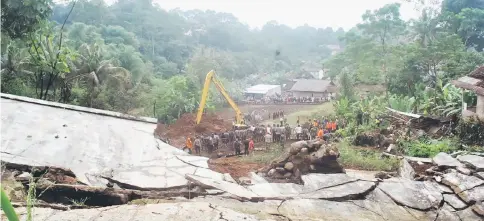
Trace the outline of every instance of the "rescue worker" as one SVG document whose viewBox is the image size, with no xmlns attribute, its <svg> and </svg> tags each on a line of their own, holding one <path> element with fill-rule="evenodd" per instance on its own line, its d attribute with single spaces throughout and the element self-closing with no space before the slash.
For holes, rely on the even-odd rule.
<svg viewBox="0 0 484 221">
<path fill-rule="evenodd" d="M 217 134 L 212 133 L 212 134 L 214 149 L 217 150 L 219 145 L 220 139 L 219 135 Z"/>
<path fill-rule="evenodd" d="M 275 134 L 276 128 L 276 124 L 273 124 L 272 129 L 271 127 L 272 141 L 275 142 L 276 142 L 276 132 Z"/>
<path fill-rule="evenodd" d="M 250 142 L 248 138 L 247 138 L 243 140 L 244 149 L 244 153 L 247 157 L 249 154 L 249 144 Z"/>
<path fill-rule="evenodd" d="M 303 128 L 298 124 L 296 128 L 295 126 L 296 139 L 299 140 L 301 139 L 302 131 Z"/>
<path fill-rule="evenodd" d="M 324 133 L 322 127 L 320 127 L 318 132 L 317 135 L 318 139 L 323 139 L 324 135 Z"/>
<path fill-rule="evenodd" d="M 331 131 L 332 133 L 336 131 L 337 125 L 338 124 L 334 121 L 332 121 L 331 124 Z"/>
<path fill-rule="evenodd" d="M 190 137 L 187 137 L 186 142 L 186 144 L 185 144 L 188 149 L 188 153 L 191 154 L 192 154 L 193 144 Z"/>
<path fill-rule="evenodd" d="M 249 153 L 253 153 L 255 147 L 254 146 L 254 142 L 251 136 L 249 143 Z"/>
<path fill-rule="evenodd" d="M 241 144 L 238 137 L 236 137 L 233 145 L 234 146 L 235 154 L 235 155 L 239 156 L 241 153 Z"/>
<path fill-rule="evenodd" d="M 207 147 L 208 153 L 212 153 L 214 146 L 214 144 L 212 136 L 208 136 L 207 139 Z"/>
<path fill-rule="evenodd" d="M 194 143 L 195 149 L 196 154 L 200 155 L 201 145 L 201 141 L 199 136 L 196 136 Z"/>
</svg>

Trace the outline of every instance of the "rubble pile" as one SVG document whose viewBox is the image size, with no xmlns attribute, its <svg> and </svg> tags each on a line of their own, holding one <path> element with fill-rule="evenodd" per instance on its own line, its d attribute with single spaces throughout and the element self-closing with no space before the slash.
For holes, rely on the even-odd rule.
<svg viewBox="0 0 484 221">
<path fill-rule="evenodd" d="M 469 153 L 447 154 L 441 152 L 431 159 L 423 158 L 403 158 L 400 173 L 400 177 L 404 178 L 422 181 L 431 185 L 442 192 L 443 200 L 446 203 L 453 209 L 458 211 L 467 208 L 472 208 L 473 211 L 481 216 L 484 216 L 484 153 Z M 415 165 L 427 165 L 428 169 L 422 172 L 413 170 L 410 164 Z"/>
<path fill-rule="evenodd" d="M 344 173 L 344 169 L 338 164 L 337 159 L 339 156 L 339 152 L 334 144 L 327 144 L 321 140 L 310 140 L 308 141 L 298 141 L 291 144 L 289 148 L 286 148 L 285 153 L 271 164 L 269 168 L 266 168 L 266 177 L 273 180 L 282 179 L 296 181 L 300 181 L 301 174 L 314 173 Z"/>
</svg>

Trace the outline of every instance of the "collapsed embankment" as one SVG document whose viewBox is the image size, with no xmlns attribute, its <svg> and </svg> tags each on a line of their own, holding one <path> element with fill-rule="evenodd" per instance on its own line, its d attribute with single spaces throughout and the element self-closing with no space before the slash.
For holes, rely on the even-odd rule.
<svg viewBox="0 0 484 221">
<path fill-rule="evenodd" d="M 171 145 L 175 146 L 180 148 L 184 146 L 184 138 L 189 137 L 193 137 L 197 135 L 225 132 L 232 129 L 232 123 L 225 120 L 214 114 L 207 114 L 203 115 L 202 121 L 197 126 L 196 121 L 196 114 L 190 113 L 185 113 L 176 121 L 172 124 L 168 125 L 158 123 L 154 133 L 159 137 L 163 139 L 168 139 Z"/>
</svg>

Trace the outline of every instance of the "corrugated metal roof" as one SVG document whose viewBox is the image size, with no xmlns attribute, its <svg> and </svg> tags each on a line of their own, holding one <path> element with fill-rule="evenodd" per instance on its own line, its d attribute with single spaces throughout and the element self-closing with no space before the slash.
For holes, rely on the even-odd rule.
<svg viewBox="0 0 484 221">
<path fill-rule="evenodd" d="M 316 92 L 325 92 L 327 91 L 329 86 L 332 86 L 331 81 L 327 80 L 307 79 L 298 79 L 294 85 L 292 87 L 290 91 L 297 91 Z"/>
<path fill-rule="evenodd" d="M 265 94 L 270 90 L 281 86 L 279 85 L 273 85 L 260 84 L 249 87 L 245 91 L 245 93 L 258 94 Z"/>
</svg>

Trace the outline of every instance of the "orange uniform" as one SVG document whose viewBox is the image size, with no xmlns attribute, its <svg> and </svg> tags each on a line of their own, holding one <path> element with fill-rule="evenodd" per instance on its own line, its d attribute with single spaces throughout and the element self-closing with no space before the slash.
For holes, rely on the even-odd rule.
<svg viewBox="0 0 484 221">
<path fill-rule="evenodd" d="M 336 122 L 332 122 L 331 126 L 331 130 L 334 131 L 336 130 Z"/>
<path fill-rule="evenodd" d="M 324 135 L 324 133 L 322 129 L 319 129 L 317 136 L 317 137 L 322 139 Z"/>
<path fill-rule="evenodd" d="M 186 143 L 186 148 L 187 146 L 190 150 L 191 149 L 193 148 L 193 144 L 190 138 L 187 138 Z"/>
</svg>

